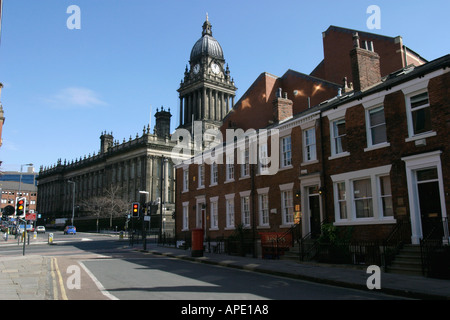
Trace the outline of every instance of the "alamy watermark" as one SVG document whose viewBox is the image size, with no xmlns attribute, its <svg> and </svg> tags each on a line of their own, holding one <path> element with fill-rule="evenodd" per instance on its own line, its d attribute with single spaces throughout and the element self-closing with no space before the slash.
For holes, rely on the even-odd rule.
<svg viewBox="0 0 450 320">
<path fill-rule="evenodd" d="M 78 30 L 81 29 L 81 10 L 79 6 L 75 5 L 71 5 L 67 8 L 66 13 L 71 15 L 67 18 L 66 25 L 69 30 L 74 30 L 74 29 Z"/>
<path fill-rule="evenodd" d="M 176 146 L 172 149 L 172 160 L 174 164 L 206 164 L 210 165 L 214 163 L 219 164 L 259 164 L 260 174 L 265 175 L 273 175 L 278 172 L 280 157 L 279 149 L 280 145 L 280 137 L 278 129 L 262 129 L 257 131 L 249 128 L 246 132 L 242 129 L 225 129 L 225 140 L 221 131 L 217 129 L 208 129 L 203 131 L 203 125 L 202 121 L 194 121 L 192 131 L 181 128 L 177 129 L 171 137 L 171 140 L 177 142 Z M 237 151 L 235 160 L 235 149 Z"/>
<path fill-rule="evenodd" d="M 381 289 L 381 270 L 379 266 L 376 265 L 372 265 L 367 268 L 367 274 L 371 274 L 368 278 L 366 282 L 366 285 L 369 290 L 377 289 Z"/>
<path fill-rule="evenodd" d="M 367 18 L 366 24 L 367 28 L 371 30 L 376 29 L 381 29 L 381 10 L 379 6 L 375 5 L 371 5 L 367 8 L 366 13 L 371 15 Z"/>
</svg>

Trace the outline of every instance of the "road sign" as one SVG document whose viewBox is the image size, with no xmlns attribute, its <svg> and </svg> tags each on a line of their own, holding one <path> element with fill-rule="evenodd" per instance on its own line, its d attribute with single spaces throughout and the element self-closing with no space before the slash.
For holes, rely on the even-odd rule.
<svg viewBox="0 0 450 320">
<path fill-rule="evenodd" d="M 25 220 L 30 221 L 36 221 L 36 213 L 27 213 L 26 216 Z"/>
</svg>

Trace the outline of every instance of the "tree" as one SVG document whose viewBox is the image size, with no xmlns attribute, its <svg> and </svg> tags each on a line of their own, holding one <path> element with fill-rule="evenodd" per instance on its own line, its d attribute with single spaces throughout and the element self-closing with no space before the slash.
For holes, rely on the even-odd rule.
<svg viewBox="0 0 450 320">
<path fill-rule="evenodd" d="M 113 217 L 125 215 L 129 206 L 128 202 L 124 201 L 120 196 L 122 192 L 122 188 L 119 186 L 111 184 L 109 188 L 105 189 L 105 195 L 106 207 L 109 213 L 110 219 L 110 228 L 112 228 L 112 221 Z"/>
<path fill-rule="evenodd" d="M 100 217 L 104 217 L 106 214 L 107 198 L 105 197 L 99 196 L 101 197 L 93 197 L 87 200 L 80 201 L 85 211 L 87 211 L 97 218 L 96 227 L 97 225 L 97 232 L 99 231 L 98 229 L 99 219 Z"/>
</svg>

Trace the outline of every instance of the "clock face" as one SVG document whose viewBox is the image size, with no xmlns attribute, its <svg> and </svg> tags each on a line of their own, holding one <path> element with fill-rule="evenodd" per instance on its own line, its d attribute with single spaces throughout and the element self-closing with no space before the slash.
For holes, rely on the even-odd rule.
<svg viewBox="0 0 450 320">
<path fill-rule="evenodd" d="M 213 72 L 216 74 L 218 74 L 220 72 L 220 68 L 217 64 L 213 63 L 211 67 Z"/>
<path fill-rule="evenodd" d="M 194 73 L 197 74 L 199 73 L 200 69 L 200 65 L 198 64 L 196 64 L 193 69 Z"/>
</svg>

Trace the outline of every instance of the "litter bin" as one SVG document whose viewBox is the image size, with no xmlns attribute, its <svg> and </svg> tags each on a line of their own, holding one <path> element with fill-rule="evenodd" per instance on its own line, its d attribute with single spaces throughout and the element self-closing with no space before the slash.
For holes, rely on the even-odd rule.
<svg viewBox="0 0 450 320">
<path fill-rule="evenodd" d="M 191 256 L 194 257 L 202 257 L 203 255 L 203 229 L 193 229 L 192 232 L 192 243 Z"/>
</svg>

